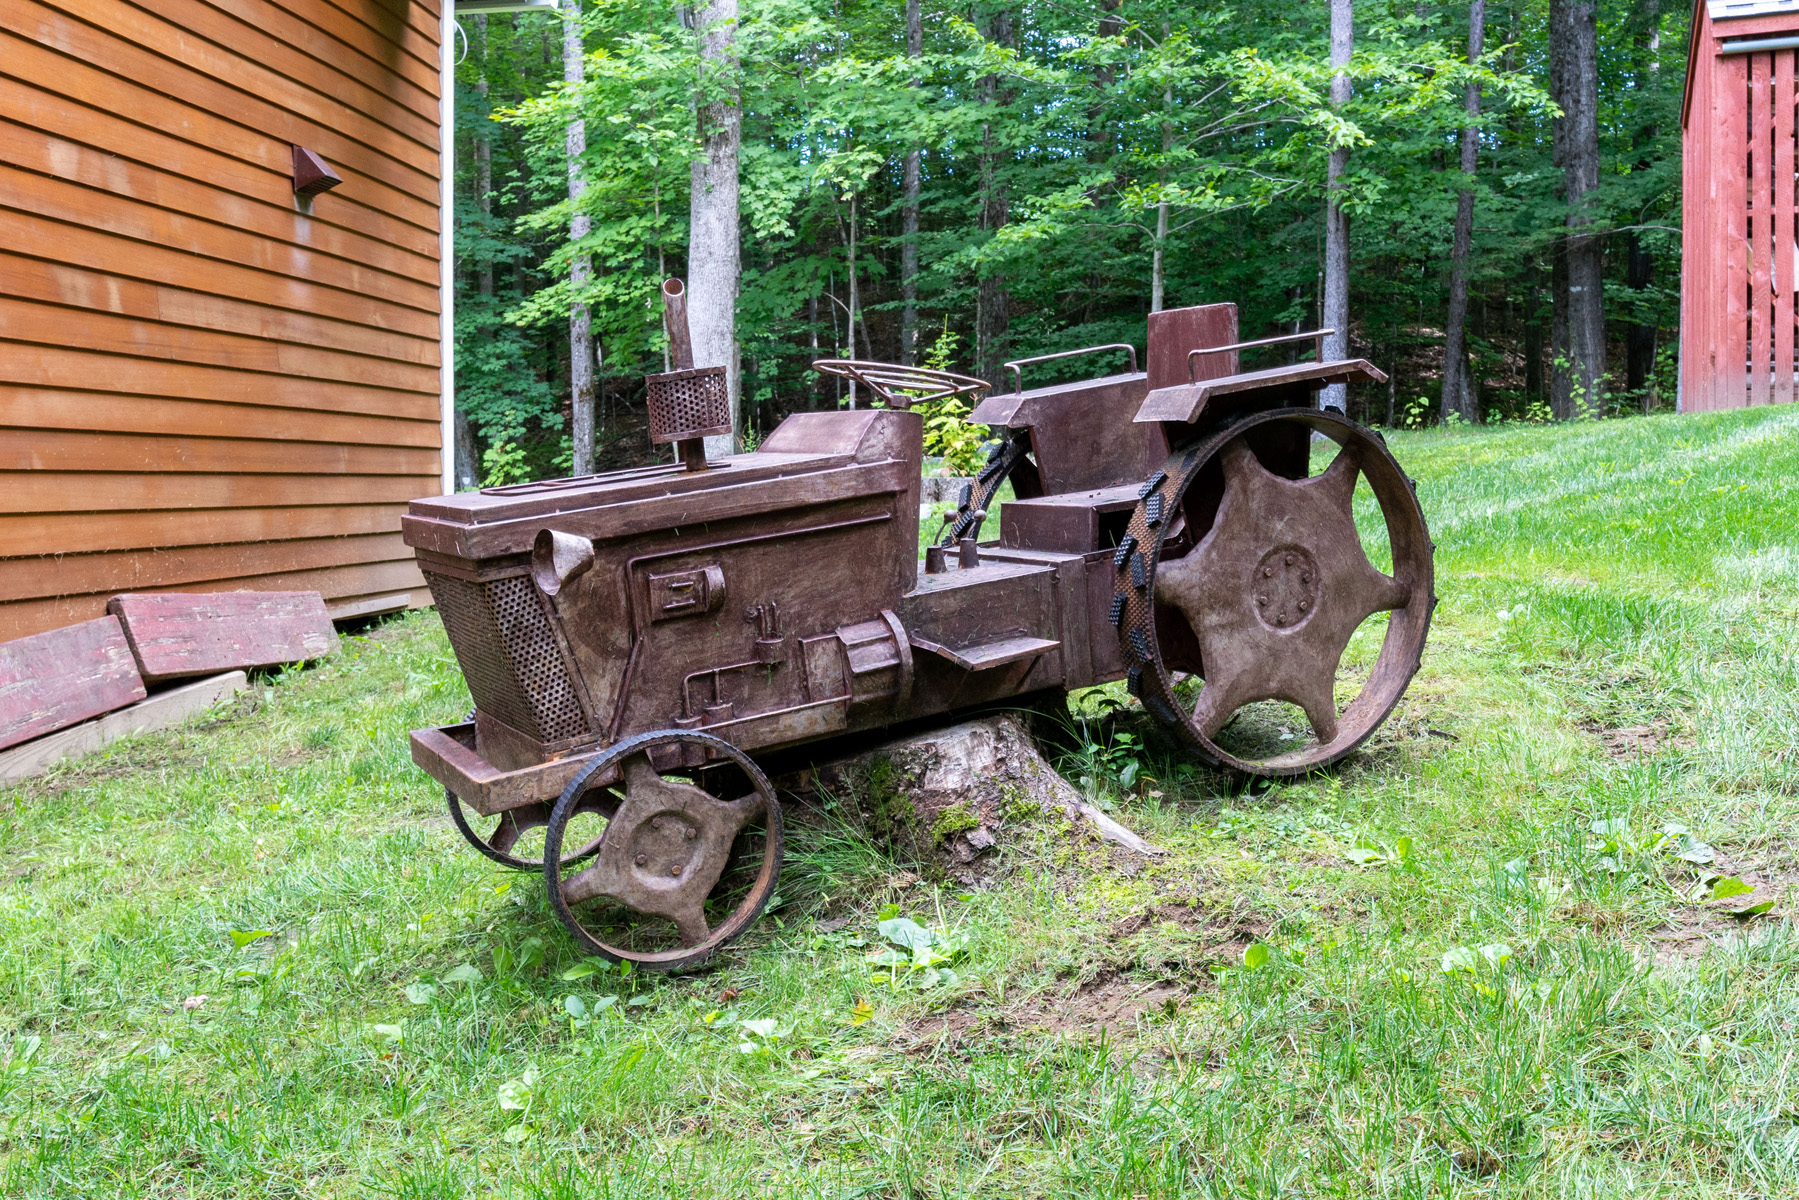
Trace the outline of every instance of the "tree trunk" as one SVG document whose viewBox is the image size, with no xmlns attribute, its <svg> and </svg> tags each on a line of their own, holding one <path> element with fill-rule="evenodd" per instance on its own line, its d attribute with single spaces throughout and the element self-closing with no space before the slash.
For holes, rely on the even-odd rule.
<svg viewBox="0 0 1799 1200">
<path fill-rule="evenodd" d="M 1552 94 L 1565 115 L 1556 122 L 1554 144 L 1564 175 L 1564 189 L 1568 207 L 1566 248 L 1567 414 L 1570 418 L 1599 416 L 1604 406 L 1605 359 L 1602 242 L 1587 231 L 1595 221 L 1585 207 L 1589 195 L 1598 188 L 1597 73 L 1597 0 L 1552 0 L 1550 14 Z"/>
<path fill-rule="evenodd" d="M 1468 278 L 1472 242 L 1474 199 L 1472 180 L 1477 167 L 1478 131 L 1481 98 L 1479 86 L 1471 81 L 1466 87 L 1465 108 L 1469 120 L 1461 132 L 1460 168 L 1467 181 L 1459 192 L 1452 247 L 1452 265 L 1442 381 L 1441 412 L 1445 420 L 1453 416 L 1472 422 L 1478 418 L 1471 381 L 1465 337 L 1469 287 Z M 1483 52 L 1485 12 L 1485 0 L 1471 0 L 1467 60 L 1472 67 Z"/>
<path fill-rule="evenodd" d="M 1349 347 L 1349 222 L 1338 195 L 1348 163 L 1347 148 L 1331 150 L 1327 164 L 1326 235 L 1322 326 L 1336 331 L 1324 340 L 1323 351 L 1327 359 L 1347 359 Z M 1346 70 L 1353 53 L 1353 0 L 1331 0 L 1330 65 L 1340 70 L 1332 77 L 1330 95 L 1332 106 L 1340 108 L 1351 98 L 1351 80 Z M 1334 384 L 1320 390 L 1319 407 L 1346 411 L 1347 386 Z"/>
<path fill-rule="evenodd" d="M 733 434 L 706 438 L 708 456 L 718 457 L 732 452 L 741 422 L 740 378 L 734 326 L 735 304 L 740 278 L 739 185 L 738 174 L 741 124 L 734 44 L 738 0 L 713 0 L 694 11 L 702 75 L 696 102 L 701 151 L 691 166 L 690 237 L 688 256 L 688 311 L 695 365 L 727 367 Z"/>
<path fill-rule="evenodd" d="M 1528 265 L 1522 308 L 1524 348 L 1525 393 L 1530 400 L 1540 402 L 1544 399 L 1543 343 L 1542 319 L 1539 304 L 1538 265 L 1533 262 Z"/>
<path fill-rule="evenodd" d="M 812 361 L 819 357 L 818 324 L 818 298 L 815 291 L 808 299 L 808 313 L 809 341 Z M 819 398 L 819 374 L 815 371 L 806 371 L 807 406 L 810 411 L 817 411 Z"/>
<path fill-rule="evenodd" d="M 919 210 L 921 189 L 921 151 L 914 149 L 904 155 L 901 259 L 902 315 L 900 341 L 900 363 L 909 366 L 914 365 L 916 355 Z M 907 0 L 905 21 L 908 56 L 916 60 L 922 56 L 922 29 L 921 0 Z M 922 81 L 915 77 L 910 83 L 916 88 Z"/>
<path fill-rule="evenodd" d="M 1156 231 L 1152 265 L 1152 290 L 1150 312 L 1161 312 L 1165 301 L 1165 247 L 1169 229 L 1170 207 L 1165 199 L 1158 202 Z M 1158 171 L 1158 181 L 1166 186 L 1167 176 L 1166 162 L 1173 146 L 1173 125 L 1169 118 L 1173 105 L 1173 90 L 1171 85 L 1164 88 L 1163 97 L 1164 118 L 1161 128 L 1164 164 Z M 1168 27 L 1164 25 L 1164 38 L 1168 37 Z"/>
<path fill-rule="evenodd" d="M 1009 296 L 1004 275 L 991 268 L 984 268 L 977 291 L 976 337 L 977 347 L 977 373 L 996 387 L 1002 385 L 1003 363 L 1008 356 Z M 1009 203 L 1005 183 L 999 177 L 999 151 L 993 126 L 991 122 L 983 124 L 980 162 L 981 228 L 994 233 L 1009 220 Z M 1012 14 L 1003 10 L 992 14 L 985 31 L 986 40 L 1008 47 L 1014 42 Z M 987 76 L 980 82 L 984 102 L 994 108 L 1010 98 L 1001 95 L 997 76 Z"/>
<path fill-rule="evenodd" d="M 571 308 L 569 326 L 571 414 L 573 452 L 572 470 L 577 476 L 591 473 L 594 468 L 594 357 L 590 314 L 586 304 L 579 299 L 591 280 L 591 259 L 579 254 L 570 263 L 570 287 L 576 299 Z M 564 82 L 576 86 L 584 81 L 584 53 L 580 0 L 562 0 L 565 17 L 563 48 Z M 584 120 L 569 122 L 564 140 L 568 167 L 568 195 L 577 205 L 586 187 L 581 163 L 586 147 Z M 570 237 L 577 242 L 588 236 L 592 226 L 588 214 L 576 211 L 571 218 Z"/>
<path fill-rule="evenodd" d="M 1654 365 L 1659 331 L 1654 322 L 1631 322 L 1626 331 L 1626 391 L 1639 397 L 1643 413 L 1653 412 L 1659 399 L 1654 392 Z M 1641 0 L 1639 12 L 1645 24 L 1637 43 L 1646 58 L 1646 73 L 1652 82 L 1659 73 L 1659 0 Z M 1653 282 L 1654 258 L 1644 245 L 1640 233 L 1633 231 L 1629 236 L 1627 266 L 1627 285 L 1639 293 L 1646 292 Z M 1639 132 L 1638 145 L 1647 145 L 1657 136 L 1658 128 L 1650 123 Z M 1648 168 L 1648 160 L 1639 160 L 1639 168 Z M 1639 316 L 1642 298 L 1639 294 Z"/>
<path fill-rule="evenodd" d="M 1551 413 L 1558 420 L 1569 420 L 1573 412 L 1573 375 L 1569 353 L 1569 305 L 1566 237 L 1558 237 L 1552 245 L 1551 286 L 1551 317 L 1549 397 Z"/>
<path fill-rule="evenodd" d="M 483 13 L 470 17 L 473 39 L 478 47 L 482 66 L 475 89 L 483 102 L 483 110 L 475 125 L 474 154 L 476 165 L 476 191 L 483 224 L 483 235 L 487 234 L 491 226 L 492 210 L 492 181 L 490 125 L 485 104 L 490 91 L 486 72 L 487 18 Z M 491 299 L 494 289 L 494 267 L 491 255 L 484 253 L 477 259 L 477 274 L 479 293 L 485 299 Z"/>
<path fill-rule="evenodd" d="M 849 198 L 849 218 L 846 241 L 847 246 L 848 302 L 846 313 L 848 355 L 852 360 L 857 356 L 856 341 L 858 320 L 859 298 L 857 267 L 857 232 L 858 212 L 857 193 L 851 192 Z M 857 408 L 858 395 L 856 381 L 851 377 L 848 385 L 851 409 Z"/>
</svg>

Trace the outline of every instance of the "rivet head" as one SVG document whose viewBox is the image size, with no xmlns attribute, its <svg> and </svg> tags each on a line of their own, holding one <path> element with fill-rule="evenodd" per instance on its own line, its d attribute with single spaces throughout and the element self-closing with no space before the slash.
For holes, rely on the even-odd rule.
<svg viewBox="0 0 1799 1200">
<path fill-rule="evenodd" d="M 636 855 L 635 861 L 636 865 L 641 866 L 645 865 L 647 862 L 647 856 L 643 854 Z"/>
<path fill-rule="evenodd" d="M 652 819 L 651 824 L 651 829 L 660 830 L 662 826 L 661 818 L 657 817 Z"/>
<path fill-rule="evenodd" d="M 1309 602 L 1303 599 L 1298 602 L 1298 607 L 1301 612 L 1306 611 L 1309 606 Z"/>
<path fill-rule="evenodd" d="M 670 868 L 670 876 L 679 877 L 682 873 L 683 869 L 680 865 L 675 865 Z"/>
<path fill-rule="evenodd" d="M 1287 555 L 1284 560 L 1284 565 L 1289 566 L 1293 566 L 1293 558 L 1291 555 Z"/>
<path fill-rule="evenodd" d="M 1256 602 L 1258 606 L 1265 606 L 1268 602 L 1268 598 L 1265 594 L 1257 597 Z"/>
<path fill-rule="evenodd" d="M 1277 617 L 1276 622 L 1277 625 L 1285 625 L 1287 622 L 1287 614 L 1284 612 L 1280 612 Z"/>
<path fill-rule="evenodd" d="M 697 836 L 697 829 L 690 827 L 685 830 L 685 836 L 687 840 L 694 840 Z"/>
<path fill-rule="evenodd" d="M 1264 578 L 1272 578 L 1272 568 L 1264 568 Z"/>
</svg>

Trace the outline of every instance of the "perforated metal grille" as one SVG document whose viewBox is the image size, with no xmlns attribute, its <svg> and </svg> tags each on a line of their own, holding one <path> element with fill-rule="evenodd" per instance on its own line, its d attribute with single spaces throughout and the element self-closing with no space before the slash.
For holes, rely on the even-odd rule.
<svg viewBox="0 0 1799 1200">
<path fill-rule="evenodd" d="M 726 370 L 722 367 L 708 367 L 646 376 L 646 395 L 652 443 L 660 444 L 704 435 L 730 432 L 731 422 Z"/>
<path fill-rule="evenodd" d="M 587 731 L 586 721 L 548 620 L 530 581 L 522 576 L 477 583 L 429 572 L 425 573 L 462 672 L 478 709 L 514 728 L 547 743 L 577 736 Z"/>
</svg>

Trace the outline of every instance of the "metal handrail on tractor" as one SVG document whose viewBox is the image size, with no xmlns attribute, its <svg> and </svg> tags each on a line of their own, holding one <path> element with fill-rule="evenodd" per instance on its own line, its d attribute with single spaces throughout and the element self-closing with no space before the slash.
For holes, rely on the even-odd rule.
<svg viewBox="0 0 1799 1200">
<path fill-rule="evenodd" d="M 1216 347 L 1197 348 L 1189 351 L 1187 361 L 1190 383 L 1194 375 L 1194 360 L 1200 356 L 1233 352 L 1245 349 L 1284 344 L 1310 340 L 1314 342 L 1318 361 L 1324 361 L 1323 338 L 1337 332 L 1332 328 L 1242 342 Z"/>
<path fill-rule="evenodd" d="M 1127 351 L 1130 356 L 1130 372 L 1135 373 L 1139 370 L 1135 346 L 1128 343 L 1114 343 L 1009 361 L 1003 364 L 1002 371 L 1011 370 L 1014 376 L 1014 393 L 1022 393 L 1022 366 L 1103 351 L 1121 349 Z"/>
</svg>

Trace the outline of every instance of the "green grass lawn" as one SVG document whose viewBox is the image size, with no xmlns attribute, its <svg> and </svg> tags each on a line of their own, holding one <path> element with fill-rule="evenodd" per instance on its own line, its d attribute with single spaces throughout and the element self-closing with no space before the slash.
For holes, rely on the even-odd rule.
<svg viewBox="0 0 1799 1200">
<path fill-rule="evenodd" d="M 919 880 L 831 810 L 793 813 L 781 905 L 705 974 L 673 978 L 586 974 L 546 908 L 540 880 L 491 867 L 461 843 L 405 748 L 408 728 L 457 719 L 470 702 L 432 613 L 383 625 L 316 670 L 285 675 L 199 725 L 133 741 L 0 799 L 0 1196 L 132 1196 L 959 1197 L 1799 1195 L 1799 958 L 1794 821 L 1799 811 L 1799 408 L 1394 438 L 1437 537 L 1441 609 L 1410 697 L 1371 744 L 1332 775 L 1248 793 L 1151 752 L 1131 795 L 1107 781 L 1106 739 L 1139 726 L 1100 727 L 1067 772 L 1090 774 L 1122 819 L 1170 851 L 1146 866 L 1042 828 L 1007 831 L 999 886 L 972 892 Z M 956 933 L 967 951 L 933 987 L 879 979 L 866 960 L 883 909 Z M 1752 894 L 1703 904 L 1713 873 L 1757 885 Z M 1768 900 L 1771 914 L 1741 920 L 1720 909 Z"/>
</svg>

